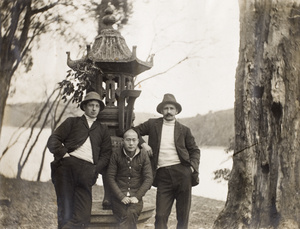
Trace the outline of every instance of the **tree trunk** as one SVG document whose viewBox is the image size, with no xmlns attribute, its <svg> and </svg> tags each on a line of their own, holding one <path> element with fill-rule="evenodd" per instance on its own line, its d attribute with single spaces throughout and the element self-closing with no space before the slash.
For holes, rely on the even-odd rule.
<svg viewBox="0 0 300 229">
<path fill-rule="evenodd" d="M 0 137 L 1 135 L 1 131 L 3 123 L 5 107 L 6 106 L 6 102 L 8 95 L 10 86 L 11 78 L 12 78 L 11 73 L 2 69 L 1 71 L 0 69 Z M 5 67 L 5 64 L 4 65 Z"/>
<path fill-rule="evenodd" d="M 228 186 L 228 197 L 224 208 L 215 222 L 214 228 L 280 228 L 284 229 L 293 228 L 300 228 L 300 113 L 300 10 L 299 1 L 275 0 L 271 1 L 239 0 L 240 10 L 240 56 L 236 74 L 235 97 L 235 146 L 231 176 Z"/>
</svg>

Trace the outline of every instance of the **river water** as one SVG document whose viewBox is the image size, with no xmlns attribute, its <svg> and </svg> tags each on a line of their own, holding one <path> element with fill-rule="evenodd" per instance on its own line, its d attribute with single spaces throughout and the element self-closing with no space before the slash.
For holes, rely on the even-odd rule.
<svg viewBox="0 0 300 229">
<path fill-rule="evenodd" d="M 232 169 L 232 159 L 231 154 L 225 153 L 224 149 L 219 147 L 200 147 L 201 151 L 200 170 L 200 185 L 193 187 L 192 191 L 194 195 L 225 201 L 227 196 L 227 182 L 225 181 L 218 182 L 212 178 L 214 178 L 214 171 L 219 169 L 226 168 Z M 0 157 L 2 156 L 2 152 L 8 145 L 14 143 L 0 161 L 0 173 L 8 177 L 16 177 L 18 164 L 21 155 L 29 135 L 30 131 L 21 128 L 21 129 L 14 127 L 3 126 L 0 144 Z M 28 162 L 24 168 L 21 177 L 27 180 L 36 180 L 42 156 L 42 152 L 50 134 L 50 129 L 46 129 L 42 133 L 28 160 Z M 52 160 L 52 155 L 47 149 L 46 154 L 45 161 L 41 177 L 41 181 L 49 181 L 50 177 L 50 163 Z M 34 141 L 33 139 L 28 145 L 25 155 L 27 155 L 28 150 Z M 35 129 L 33 135 L 38 134 L 38 129 Z M 101 185 L 101 179 L 98 179 L 97 183 Z M 23 135 L 19 135 L 22 131 Z M 24 161 L 25 157 L 20 161 Z"/>
</svg>

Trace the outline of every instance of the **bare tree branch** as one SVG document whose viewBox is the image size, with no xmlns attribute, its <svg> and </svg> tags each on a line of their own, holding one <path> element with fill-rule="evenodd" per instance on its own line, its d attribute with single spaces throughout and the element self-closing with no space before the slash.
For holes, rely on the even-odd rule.
<svg viewBox="0 0 300 229">
<path fill-rule="evenodd" d="M 166 73 L 177 66 L 178 65 L 185 61 L 189 59 L 189 58 L 187 55 L 186 57 L 176 63 L 169 68 L 162 72 L 155 74 L 140 81 L 135 84 L 134 87 L 135 87 L 145 81 L 158 76 Z"/>
<path fill-rule="evenodd" d="M 55 2 L 45 6 L 38 9 L 35 9 L 31 11 L 32 15 L 35 15 L 36 14 L 45 12 L 56 6 L 60 1 L 57 1 Z"/>
<path fill-rule="evenodd" d="M 48 98 L 46 102 L 43 107 L 42 107 L 40 112 L 36 120 L 32 126 L 31 125 L 31 130 L 28 138 L 22 151 L 20 158 L 18 162 L 18 167 L 17 178 L 21 178 L 21 174 L 24 166 L 25 165 L 24 161 L 23 163 L 21 163 L 27 147 L 33 135 L 33 132 L 36 126 L 41 119 L 42 117 L 42 115 L 48 104 L 51 98 L 54 94 L 56 90 L 54 90 Z M 27 158 L 28 160 L 28 157 Z"/>
<path fill-rule="evenodd" d="M 58 104 L 59 106 L 61 100 L 60 97 L 60 90 L 59 92 L 59 96 L 56 97 L 54 101 L 52 106 L 50 107 L 47 114 L 47 119 L 53 109 L 54 104 L 56 104 L 56 106 L 54 114 L 54 124 L 52 128 L 52 130 L 54 130 L 59 122 L 60 122 L 67 109 L 69 105 L 72 100 L 72 98 L 68 100 L 68 101 L 65 105 L 62 111 L 61 111 L 59 116 L 57 120 L 56 117 L 57 112 Z M 40 181 L 41 175 L 42 173 L 45 160 L 45 156 L 47 148 L 47 145 L 45 145 L 43 150 L 42 157 L 39 170 L 38 172 L 37 181 Z"/>
</svg>

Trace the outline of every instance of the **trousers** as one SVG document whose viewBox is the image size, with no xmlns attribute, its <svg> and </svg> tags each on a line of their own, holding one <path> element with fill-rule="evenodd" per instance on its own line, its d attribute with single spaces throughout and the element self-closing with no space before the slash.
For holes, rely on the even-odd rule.
<svg viewBox="0 0 300 229">
<path fill-rule="evenodd" d="M 176 199 L 176 209 L 177 225 L 177 229 L 184 229 L 188 228 L 189 215 L 191 204 L 191 191 L 192 185 L 191 180 L 192 172 L 190 167 L 179 164 L 160 168 L 156 171 L 157 188 L 156 205 L 155 226 L 156 229 L 168 229 L 167 225 L 169 216 L 171 212 L 173 203 Z"/>
<path fill-rule="evenodd" d="M 58 229 L 85 228 L 89 224 L 91 212 L 92 202 L 92 187 L 96 180 L 95 178 L 96 174 L 96 166 L 88 162 L 71 156 L 61 159 L 60 165 L 53 171 L 52 176 L 52 181 L 54 185 L 56 193 L 57 199 L 57 209 Z"/>
<path fill-rule="evenodd" d="M 135 229 L 137 228 L 138 218 L 143 208 L 143 200 L 140 200 L 138 203 L 134 204 L 129 204 L 125 205 L 119 200 L 113 197 L 112 200 L 112 208 L 113 212 L 119 223 L 119 228 L 122 229 Z"/>
</svg>

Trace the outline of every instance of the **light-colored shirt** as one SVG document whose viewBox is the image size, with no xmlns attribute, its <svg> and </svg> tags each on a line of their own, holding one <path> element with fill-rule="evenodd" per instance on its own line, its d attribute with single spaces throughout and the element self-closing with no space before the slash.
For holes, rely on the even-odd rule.
<svg viewBox="0 0 300 229">
<path fill-rule="evenodd" d="M 180 164 L 180 160 L 175 146 L 174 137 L 175 120 L 171 121 L 168 121 L 164 120 L 163 122 L 161 138 L 160 148 L 158 160 L 158 168 L 168 166 L 179 164 Z"/>
<path fill-rule="evenodd" d="M 93 159 L 91 143 L 90 138 L 89 136 L 84 143 L 82 143 L 84 144 L 69 154 L 80 159 L 93 163 L 94 163 Z M 90 129 L 93 123 L 96 119 L 97 118 L 90 118 L 89 116 L 85 115 L 86 118 Z"/>
</svg>

